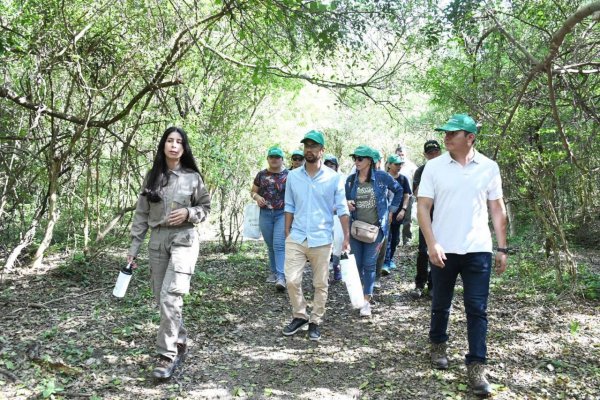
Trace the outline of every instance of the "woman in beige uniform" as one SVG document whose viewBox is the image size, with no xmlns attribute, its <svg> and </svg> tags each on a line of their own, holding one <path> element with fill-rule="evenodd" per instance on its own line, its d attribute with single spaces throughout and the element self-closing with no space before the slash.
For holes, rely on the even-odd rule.
<svg viewBox="0 0 600 400">
<path fill-rule="evenodd" d="M 187 336 L 182 317 L 183 296 L 189 292 L 190 283 L 198 256 L 199 244 L 194 224 L 204 221 L 210 209 L 210 199 L 191 151 L 186 133 L 181 128 L 170 127 L 164 133 L 159 143 L 153 165 L 144 182 L 144 186 L 138 200 L 131 231 L 132 243 L 126 259 L 136 267 L 135 259 L 144 240 L 147 230 L 152 229 L 148 249 L 153 292 L 160 309 L 160 325 L 156 340 L 158 361 L 153 373 L 153 377 L 163 379 L 170 378 L 178 364 L 182 361 L 187 349 Z"/>
</svg>

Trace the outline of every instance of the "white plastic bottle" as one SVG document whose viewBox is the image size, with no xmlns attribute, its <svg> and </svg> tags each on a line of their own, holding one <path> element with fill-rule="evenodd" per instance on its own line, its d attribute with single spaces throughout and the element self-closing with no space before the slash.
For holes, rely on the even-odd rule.
<svg viewBox="0 0 600 400">
<path fill-rule="evenodd" d="M 113 295 L 119 298 L 123 298 L 127 290 L 130 281 L 132 276 L 133 270 L 131 263 L 130 263 L 121 269 L 118 278 L 113 291 Z"/>
<path fill-rule="evenodd" d="M 356 264 L 355 258 L 353 254 L 341 254 L 340 264 L 343 283 L 345 282 L 352 306 L 356 309 L 361 308 L 365 303 L 363 292 L 362 285 Z"/>
</svg>

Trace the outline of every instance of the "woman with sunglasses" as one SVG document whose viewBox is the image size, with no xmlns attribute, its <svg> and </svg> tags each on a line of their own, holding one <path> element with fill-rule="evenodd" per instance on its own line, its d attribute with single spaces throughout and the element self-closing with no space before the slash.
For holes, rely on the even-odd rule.
<svg viewBox="0 0 600 400">
<path fill-rule="evenodd" d="M 378 157 L 374 150 L 367 146 L 358 146 L 351 155 L 357 171 L 347 178 L 345 187 L 348 204 L 351 214 L 351 225 L 356 221 L 361 221 L 379 227 L 375 241 L 371 243 L 364 242 L 354 237 L 350 238 L 351 251 L 354 255 L 363 287 L 363 293 L 365 301 L 359 315 L 367 317 L 371 315 L 370 301 L 372 296 L 376 274 L 376 267 L 377 257 L 383 241 L 387 234 L 391 217 L 397 210 L 401 202 L 403 193 L 402 188 L 387 172 L 375 169 L 375 161 Z M 387 195 L 388 191 L 393 193 L 392 203 L 388 205 Z"/>
<path fill-rule="evenodd" d="M 148 248 L 148 252 L 153 293 L 160 309 L 160 324 L 156 340 L 156 347 L 159 359 L 152 375 L 158 379 L 169 379 L 178 365 L 182 362 L 187 350 L 187 333 L 183 323 L 182 312 L 184 295 L 189 293 L 191 280 L 199 252 L 199 241 L 194 225 L 205 220 L 210 210 L 210 198 L 193 156 L 186 133 L 181 128 L 170 127 L 162 135 L 152 167 L 145 179 L 143 189 L 138 199 L 131 230 L 132 241 L 126 260 L 136 269 L 135 259 L 149 228 L 151 232 Z"/>
<path fill-rule="evenodd" d="M 403 198 L 401 207 L 393 214 L 389 234 L 384 264 L 382 270 L 382 275 L 388 275 L 392 269 L 396 268 L 393 258 L 397 247 L 400 241 L 400 228 L 402 227 L 405 217 L 411 218 L 410 216 L 406 216 L 408 206 L 412 193 L 409 182 L 407 177 L 400 173 L 401 168 L 404 163 L 404 159 L 394 153 L 387 158 L 387 167 L 388 173 L 403 187 Z"/>
<path fill-rule="evenodd" d="M 301 150 L 294 150 L 291 157 L 292 163 L 292 167 L 289 169 L 292 170 L 301 167 L 304 163 L 304 152 Z"/>
<path fill-rule="evenodd" d="M 261 171 L 255 177 L 251 191 L 251 196 L 260 208 L 259 225 L 263 238 L 268 247 L 270 274 L 267 279 L 267 283 L 275 283 L 277 291 L 284 291 L 286 287 L 284 271 L 285 251 L 285 225 L 284 208 L 285 190 L 288 171 L 283 165 L 284 153 L 278 146 L 269 147 L 267 154 L 268 168 Z"/>
</svg>

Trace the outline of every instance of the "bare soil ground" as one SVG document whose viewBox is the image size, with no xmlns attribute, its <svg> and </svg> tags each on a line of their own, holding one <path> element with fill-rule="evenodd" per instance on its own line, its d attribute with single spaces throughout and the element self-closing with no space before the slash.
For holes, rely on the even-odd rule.
<svg viewBox="0 0 600 400">
<path fill-rule="evenodd" d="M 408 294 L 413 285 L 415 247 L 400 248 L 397 263 L 401 268 L 382 280 L 372 318 L 362 320 L 351 307 L 343 284 L 332 285 L 320 343 L 310 342 L 304 332 L 288 338 L 282 336 L 281 329 L 291 318 L 288 297 L 264 282 L 267 273 L 265 248 L 258 242 L 231 256 L 209 251 L 210 246 L 204 247 L 183 313 L 193 342 L 187 360 L 170 381 L 156 382 L 150 376 L 153 364 L 153 345 L 159 315 L 153 303 L 143 256 L 126 297 L 121 301 L 110 295 L 122 258 L 107 255 L 90 265 L 80 257 L 22 277 L 5 276 L 0 286 L 0 398 L 13 399 L 47 398 L 134 399 L 227 399 L 231 398 L 318 399 L 474 399 L 466 385 L 466 370 L 462 362 L 467 348 L 466 325 L 460 286 L 457 290 L 450 326 L 450 369 L 442 372 L 431 369 L 428 362 L 429 299 L 412 300 Z M 493 279 L 489 310 L 489 376 L 496 399 L 600 399 L 600 302 L 540 289 L 511 273 Z M 309 271 L 305 275 L 305 295 L 312 297 Z"/>
</svg>

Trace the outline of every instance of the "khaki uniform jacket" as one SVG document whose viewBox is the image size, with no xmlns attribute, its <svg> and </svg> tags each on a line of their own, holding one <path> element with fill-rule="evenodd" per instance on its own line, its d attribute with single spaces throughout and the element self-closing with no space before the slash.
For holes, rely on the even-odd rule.
<svg viewBox="0 0 600 400">
<path fill-rule="evenodd" d="M 137 256 L 148 229 L 160 226 L 165 227 L 169 226 L 168 217 L 171 211 L 183 208 L 188 210 L 189 216 L 186 223 L 178 226 L 183 228 L 187 224 L 192 226 L 205 220 L 211 208 L 210 201 L 210 196 L 198 172 L 182 168 L 168 172 L 169 176 L 168 184 L 162 188 L 161 201 L 154 203 L 149 201 L 147 196 L 139 195 L 131 229 L 132 240 L 128 255 Z"/>
</svg>

